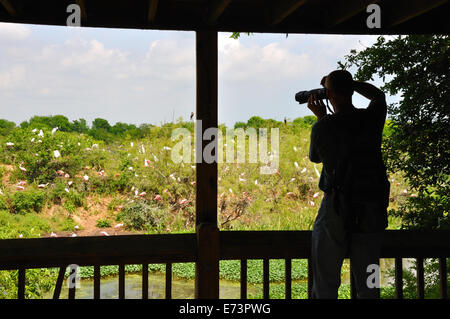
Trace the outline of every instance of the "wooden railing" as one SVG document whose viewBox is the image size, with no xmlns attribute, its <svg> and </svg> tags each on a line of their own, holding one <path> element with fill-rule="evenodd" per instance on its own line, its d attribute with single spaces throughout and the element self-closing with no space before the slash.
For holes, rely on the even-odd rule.
<svg viewBox="0 0 450 319">
<path fill-rule="evenodd" d="M 166 267 L 165 297 L 169 300 L 172 296 L 172 263 L 181 262 L 198 262 L 197 238 L 195 233 L 189 234 L 131 235 L 103 237 L 50 238 L 34 239 L 16 239 L 0 240 L 0 270 L 18 270 L 18 299 L 25 299 L 25 270 L 32 268 L 47 268 L 60 267 L 53 297 L 59 298 L 67 265 L 74 264 L 81 266 L 94 266 L 94 299 L 100 298 L 100 265 L 119 265 L 119 299 L 125 298 L 125 264 L 142 264 L 142 298 L 148 299 L 148 264 L 157 263 L 164 263 Z M 247 259 L 263 259 L 263 298 L 269 299 L 269 259 L 285 259 L 285 298 L 290 299 L 292 295 L 292 259 L 308 259 L 308 296 L 310 297 L 312 281 L 310 262 L 311 238 L 311 231 L 221 231 L 219 260 L 240 260 L 241 268 L 241 298 L 247 298 Z M 450 231 L 385 231 L 380 258 L 395 258 L 395 276 L 396 298 L 403 299 L 402 258 L 415 258 L 417 262 L 417 298 L 424 298 L 425 288 L 423 258 L 439 258 L 440 290 L 441 298 L 447 298 L 447 273 L 446 258 L 450 257 Z M 70 288 L 68 298 L 75 298 L 75 288 Z M 352 297 L 355 297 L 353 280 L 351 282 Z"/>
</svg>

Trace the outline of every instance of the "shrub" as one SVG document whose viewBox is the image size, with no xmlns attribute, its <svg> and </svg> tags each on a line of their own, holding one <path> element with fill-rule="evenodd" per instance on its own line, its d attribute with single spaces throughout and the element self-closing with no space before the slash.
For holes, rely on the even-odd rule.
<svg viewBox="0 0 450 319">
<path fill-rule="evenodd" d="M 165 212 L 159 207 L 153 204 L 148 203 L 144 201 L 134 201 L 128 203 L 124 206 L 122 210 L 117 216 L 118 219 L 122 221 L 127 227 L 138 230 L 150 229 L 158 227 L 163 227 L 165 224 Z"/>
<path fill-rule="evenodd" d="M 34 212 L 39 213 L 42 209 L 45 202 L 45 196 L 42 192 L 34 190 L 28 190 L 26 191 L 22 191 L 14 193 L 12 197 L 12 208 L 15 213 L 24 214 L 30 212 Z"/>
<path fill-rule="evenodd" d="M 97 222 L 96 226 L 100 228 L 104 228 L 111 227 L 111 224 L 109 220 L 105 219 L 98 219 Z"/>
<path fill-rule="evenodd" d="M 9 210 L 9 206 L 7 201 L 5 197 L 4 196 L 0 196 L 0 211 L 3 210 Z"/>
<path fill-rule="evenodd" d="M 13 146 L 1 145 L 2 161 L 14 163 L 17 168 L 20 165 L 26 168 L 26 172 L 17 170 L 18 177 L 27 179 L 30 183 L 35 181 L 41 183 L 52 182 L 57 176 L 57 170 L 61 170 L 73 176 L 87 164 L 101 165 L 105 160 L 102 156 L 102 152 L 86 150 L 97 142 L 89 137 L 73 133 L 57 131 L 52 134 L 50 130 L 42 129 L 43 136 L 39 136 L 39 130 L 34 131 L 30 128 L 17 128 L 7 137 L 7 141 L 13 143 Z M 56 157 L 54 151 L 58 151 L 60 156 Z"/>
</svg>

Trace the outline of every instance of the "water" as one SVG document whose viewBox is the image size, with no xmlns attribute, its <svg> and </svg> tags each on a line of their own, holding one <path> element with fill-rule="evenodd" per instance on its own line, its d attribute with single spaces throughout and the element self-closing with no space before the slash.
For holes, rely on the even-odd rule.
<svg viewBox="0 0 450 319">
<path fill-rule="evenodd" d="M 176 279 L 172 278 L 172 299 L 194 299 L 195 295 L 195 280 Z M 125 299 L 142 299 L 142 274 L 125 274 Z M 149 299 L 165 299 L 165 275 L 161 273 L 149 273 Z M 109 276 L 111 277 L 102 278 L 100 284 L 100 299 L 118 299 L 118 276 Z M 240 298 L 240 283 L 224 280 L 220 280 L 220 298 L 225 299 L 236 299 Z M 93 299 L 93 279 L 81 279 L 80 284 L 80 288 L 76 288 L 76 299 Z M 68 299 L 68 291 L 67 286 L 62 288 L 60 298 L 63 299 Z M 52 291 L 44 298 L 52 298 Z M 251 292 L 253 288 L 249 287 L 247 291 Z"/>
<path fill-rule="evenodd" d="M 193 299 L 195 295 L 195 280 L 178 279 L 172 278 L 172 299 Z M 165 299 L 165 274 L 152 271 L 149 275 L 149 294 L 148 292 L 149 299 Z M 130 299 L 142 299 L 142 274 L 125 274 L 125 298 Z M 100 296 L 101 299 L 118 299 L 118 276 L 110 276 L 101 279 Z M 240 283 L 232 281 L 220 280 L 219 287 L 220 287 L 219 296 L 222 299 L 240 299 Z M 394 259 L 380 259 L 380 282 L 381 286 L 387 286 L 393 283 L 394 279 L 388 272 L 394 268 Z M 76 289 L 76 299 L 93 299 L 93 279 L 81 279 L 80 288 Z M 248 294 L 258 294 L 260 288 L 248 284 Z M 63 285 L 60 298 L 63 299 L 68 299 L 68 290 L 66 285 Z M 342 275 L 342 283 L 347 284 L 350 282 L 350 272 L 348 271 Z M 411 264 L 411 260 L 407 259 L 403 259 L 403 268 L 409 268 Z M 345 260 L 343 268 L 348 269 L 348 260 Z M 43 298 L 52 298 L 52 291 Z"/>
</svg>

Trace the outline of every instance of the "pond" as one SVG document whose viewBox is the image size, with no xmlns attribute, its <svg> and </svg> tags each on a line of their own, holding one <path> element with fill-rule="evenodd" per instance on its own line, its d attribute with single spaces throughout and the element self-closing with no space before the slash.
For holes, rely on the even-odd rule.
<svg viewBox="0 0 450 319">
<path fill-rule="evenodd" d="M 172 299 L 194 299 L 195 293 L 195 280 L 178 279 L 172 278 Z M 125 274 L 125 299 L 142 299 L 142 274 Z M 148 285 L 149 289 L 149 299 L 165 299 L 165 274 L 156 272 L 154 273 L 149 273 L 149 281 Z M 111 276 L 101 279 L 100 288 L 100 299 L 118 299 L 118 276 Z M 240 298 L 240 286 L 239 282 L 220 280 L 220 299 L 236 299 Z M 93 279 L 81 279 L 80 284 L 80 288 L 76 290 L 76 299 L 93 299 Z M 60 298 L 63 299 L 68 299 L 68 290 L 66 285 L 63 285 Z M 256 288 L 248 287 L 248 292 L 251 293 Z M 44 298 L 52 298 L 52 291 Z"/>
<path fill-rule="evenodd" d="M 191 280 L 176 278 L 172 278 L 172 299 L 193 299 L 195 295 L 195 281 Z M 165 274 L 158 272 L 149 272 L 149 279 L 148 283 L 149 291 L 148 295 L 150 299 L 165 299 Z M 125 298 L 130 299 L 141 299 L 142 295 L 142 277 L 140 273 L 129 273 L 125 275 Z M 109 276 L 101 278 L 100 295 L 100 299 L 118 299 L 118 276 Z M 240 283 L 236 281 L 220 280 L 219 287 L 220 287 L 219 296 L 222 299 L 240 299 Z M 394 259 L 380 259 L 380 282 L 381 286 L 387 286 L 394 282 L 390 272 L 394 266 Z M 76 299 L 93 299 L 93 279 L 81 279 L 80 284 L 80 288 L 76 290 Z M 257 295 L 261 293 L 261 285 L 254 285 L 248 284 L 247 290 L 249 295 Z M 60 298 L 65 300 L 68 296 L 68 290 L 66 285 L 64 284 L 62 289 Z M 343 284 L 349 284 L 350 272 L 343 272 L 342 279 Z M 403 265 L 404 268 L 408 268 L 412 261 L 404 258 Z M 345 260 L 343 268 L 348 270 L 348 260 Z M 43 298 L 52 298 L 52 291 Z"/>
</svg>

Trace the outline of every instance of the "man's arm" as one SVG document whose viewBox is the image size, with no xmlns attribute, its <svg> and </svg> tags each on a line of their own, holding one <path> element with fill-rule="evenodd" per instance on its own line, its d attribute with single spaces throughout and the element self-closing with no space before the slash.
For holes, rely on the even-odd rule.
<svg viewBox="0 0 450 319">
<path fill-rule="evenodd" d="M 358 93 L 370 100 L 372 101 L 377 100 L 381 100 L 385 99 L 385 93 L 373 85 L 369 83 L 364 82 L 354 81 L 354 90 Z"/>
<path fill-rule="evenodd" d="M 373 85 L 369 83 L 363 82 L 354 81 L 354 90 L 371 101 L 367 109 L 372 115 L 374 117 L 374 121 L 382 128 L 384 124 L 387 114 L 387 106 L 384 92 Z"/>
</svg>

